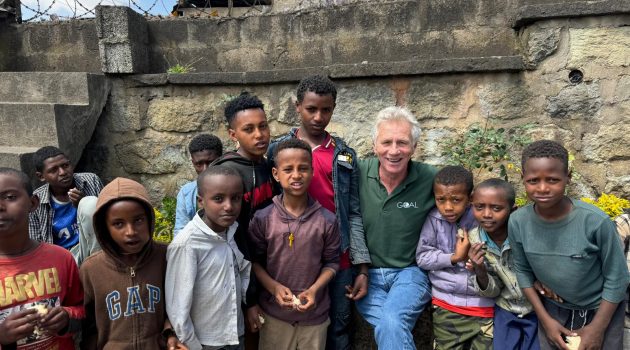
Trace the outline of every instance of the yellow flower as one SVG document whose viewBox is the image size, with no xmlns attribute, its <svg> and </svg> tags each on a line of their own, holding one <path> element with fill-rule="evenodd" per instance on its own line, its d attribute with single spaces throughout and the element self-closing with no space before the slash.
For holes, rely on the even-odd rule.
<svg viewBox="0 0 630 350">
<path fill-rule="evenodd" d="M 601 193 L 603 194 L 596 200 L 589 198 L 581 198 L 582 201 L 592 204 L 596 206 L 603 211 L 612 219 L 622 214 L 624 210 L 630 208 L 630 201 L 616 196 L 612 194 Z"/>
</svg>

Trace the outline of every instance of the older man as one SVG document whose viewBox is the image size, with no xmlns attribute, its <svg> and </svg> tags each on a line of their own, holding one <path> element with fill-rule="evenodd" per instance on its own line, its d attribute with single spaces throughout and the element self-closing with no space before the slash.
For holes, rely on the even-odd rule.
<svg viewBox="0 0 630 350">
<path fill-rule="evenodd" d="M 411 160 L 420 135 L 420 128 L 416 119 L 408 110 L 398 107 L 388 107 L 379 112 L 373 131 L 374 151 L 377 157 L 359 162 L 360 174 L 360 199 L 367 249 L 372 262 L 368 274 L 368 293 L 366 297 L 356 302 L 357 309 L 375 329 L 375 338 L 379 349 L 416 349 L 411 332 L 420 314 L 431 298 L 428 277 L 415 263 L 415 253 L 421 228 L 428 213 L 434 205 L 432 184 L 436 169 L 429 165 Z"/>
</svg>

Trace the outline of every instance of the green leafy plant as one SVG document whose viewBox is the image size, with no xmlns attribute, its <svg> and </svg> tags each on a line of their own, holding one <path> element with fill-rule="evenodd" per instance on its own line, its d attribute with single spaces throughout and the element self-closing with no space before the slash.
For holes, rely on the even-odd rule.
<svg viewBox="0 0 630 350">
<path fill-rule="evenodd" d="M 624 210 L 630 208 L 630 201 L 616 196 L 611 194 L 602 193 L 600 197 L 596 199 L 588 198 L 584 197 L 580 199 L 583 201 L 592 204 L 596 206 L 606 213 L 611 219 L 613 219 L 622 214 Z"/>
<path fill-rule="evenodd" d="M 520 173 L 520 168 L 514 164 L 512 155 L 516 153 L 531 141 L 524 131 L 533 127 L 529 124 L 515 127 L 510 129 L 500 128 L 496 128 L 489 126 L 487 120 L 484 126 L 477 123 L 471 125 L 467 132 L 444 143 L 442 155 L 448 158 L 448 163 L 456 165 L 460 165 L 474 173 L 476 170 L 478 175 L 484 170 L 490 172 L 494 172 L 498 171 L 498 175 L 507 181 L 508 180 L 510 171 Z"/>
<path fill-rule="evenodd" d="M 191 73 L 195 71 L 196 70 L 194 66 L 194 65 L 200 61 L 201 61 L 201 58 L 195 59 L 187 63 L 180 63 L 177 59 L 177 63 L 175 65 L 171 65 L 171 64 L 165 56 L 165 58 L 169 66 L 168 70 L 167 68 L 167 73 L 174 74 L 180 74 Z"/>
<path fill-rule="evenodd" d="M 172 242 L 174 229 L 176 206 L 176 199 L 172 197 L 164 197 L 161 204 L 160 208 L 154 208 L 155 218 L 156 219 L 155 228 L 153 235 L 153 239 L 159 242 L 168 243 Z"/>
<path fill-rule="evenodd" d="M 195 68 L 190 65 L 182 65 L 178 63 L 178 64 L 168 68 L 167 73 L 174 74 L 178 74 L 189 73 L 195 71 Z"/>
</svg>

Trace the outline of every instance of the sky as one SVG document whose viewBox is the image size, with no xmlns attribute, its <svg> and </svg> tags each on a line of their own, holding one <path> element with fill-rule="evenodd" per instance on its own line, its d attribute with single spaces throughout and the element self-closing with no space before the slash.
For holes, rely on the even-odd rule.
<svg viewBox="0 0 630 350">
<path fill-rule="evenodd" d="M 47 21 L 53 19 L 67 19 L 75 17 L 86 18 L 94 17 L 93 10 L 98 5 L 117 5 L 128 6 L 142 14 L 146 11 L 152 15 L 168 15 L 175 4 L 177 0 L 22 0 L 22 15 L 23 21 L 37 22 L 43 20 Z M 37 12 L 43 12 L 46 14 L 37 16 Z"/>
</svg>

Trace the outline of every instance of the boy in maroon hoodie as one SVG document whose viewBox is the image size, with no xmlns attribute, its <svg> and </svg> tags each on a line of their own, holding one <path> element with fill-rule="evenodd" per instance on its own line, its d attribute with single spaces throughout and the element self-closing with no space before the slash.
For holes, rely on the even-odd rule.
<svg viewBox="0 0 630 350">
<path fill-rule="evenodd" d="M 283 190 L 283 194 L 273 197 L 273 204 L 256 212 L 249 226 L 249 236 L 253 245 L 253 268 L 260 283 L 264 288 L 260 296 L 259 303 L 264 313 L 265 322 L 261 329 L 260 350 L 325 349 L 327 327 L 330 322 L 328 315 L 330 299 L 326 286 L 334 277 L 339 267 L 339 255 L 340 237 L 336 216 L 310 197 L 307 191 L 313 176 L 311 147 L 300 139 L 290 139 L 279 144 L 274 152 L 275 166 L 271 172 Z"/>
</svg>

